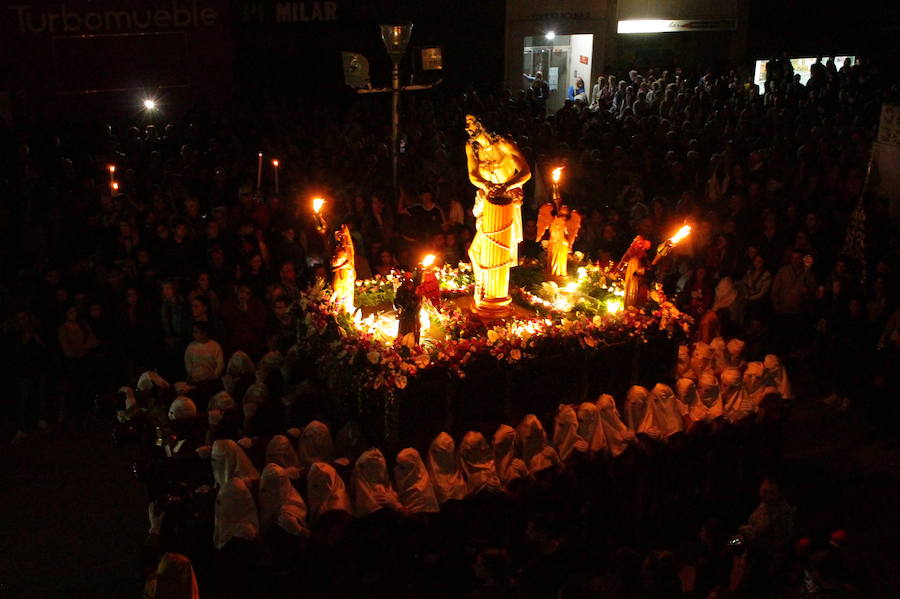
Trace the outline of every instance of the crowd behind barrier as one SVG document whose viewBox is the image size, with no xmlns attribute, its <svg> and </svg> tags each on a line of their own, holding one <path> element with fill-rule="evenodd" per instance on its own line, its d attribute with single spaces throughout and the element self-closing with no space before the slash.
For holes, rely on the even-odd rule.
<svg viewBox="0 0 900 599">
<path fill-rule="evenodd" d="M 334 595 L 332 584 L 413 594 L 553 595 L 550 586 L 607 597 L 672 597 L 672 584 L 704 594 L 700 562 L 730 573 L 717 595 L 751 596 L 766 585 L 802 583 L 810 589 L 845 588 L 847 550 L 840 534 L 824 553 L 806 544 L 789 557 L 791 510 L 771 480 L 764 484 L 756 519 L 766 533 L 736 542 L 727 556 L 722 553 L 722 521 L 705 524 L 696 546 L 675 554 L 653 550 L 642 561 L 622 544 L 642 547 L 692 538 L 700 519 L 719 512 L 731 530 L 743 515 L 741 482 L 751 484 L 779 454 L 778 422 L 790 387 L 773 354 L 814 374 L 814 392 L 843 411 L 858 405 L 890 436 L 897 408 L 886 391 L 900 360 L 900 313 L 896 305 L 898 245 L 886 202 L 863 193 L 881 103 L 898 97 L 897 82 L 875 62 L 816 65 L 803 85 L 784 62 L 774 60 L 762 95 L 740 75 L 653 69 L 607 80 L 589 104 L 576 99 L 549 116 L 533 91 L 406 98 L 401 197 L 390 202 L 390 155 L 386 128 L 371 104 L 311 109 L 270 100 L 259 115 L 239 108 L 146 126 L 2 131 L 5 205 L 0 220 L 4 369 L 15 389 L 16 441 L 90 410 L 124 382 L 139 380 L 112 400 L 122 408 L 120 439 L 138 438 L 144 453 L 136 466 L 154 497 L 151 520 L 160 551 L 148 562 L 158 593 L 175 579 L 188 582 L 191 562 L 203 589 L 226 595 L 265 594 L 269 584 Z M 636 233 L 657 242 L 687 219 L 696 231 L 654 274 L 672 298 L 697 319 L 696 344 L 680 353 L 674 388 L 632 389 L 622 406 L 602 397 L 595 410 L 583 404 L 562 410 L 549 445 L 537 416 L 496 432 L 496 446 L 519 447 L 486 468 L 488 443 L 475 432 L 459 439 L 461 462 L 443 438 L 446 473 L 427 462 L 441 511 L 426 524 L 388 507 L 356 520 L 338 515 L 360 509 L 339 487 L 373 484 L 371 497 L 397 508 L 403 501 L 370 481 L 388 471 L 377 458 L 355 478 L 348 470 L 367 447 L 357 428 L 343 426 L 334 439 L 336 462 L 313 461 L 297 490 L 305 509 L 271 468 L 267 496 L 286 497 L 272 527 L 274 508 L 252 524 L 262 485 L 251 477 L 232 477 L 218 492 L 194 493 L 215 480 L 195 450 L 207 447 L 214 465 L 225 455 L 259 454 L 236 469 L 265 467 L 265 449 L 253 443 L 327 413 L 313 357 L 292 352 L 295 332 L 289 306 L 301 287 L 328 274 L 329 240 L 318 233 L 305 199 L 317 194 L 328 198 L 326 216 L 330 225 L 348 224 L 356 241 L 359 277 L 413 266 L 426 249 L 447 263 L 464 259 L 473 226 L 463 151 L 463 114 L 478 113 L 489 128 L 513 137 L 536 173 L 525 189 L 523 256 L 540 256 L 533 214 L 548 195 L 544 179 L 550 165 L 567 164 L 563 195 L 586 216 L 575 248 L 597 262 L 617 261 Z M 861 253 L 843 255 L 843 229 L 862 195 L 868 214 Z M 259 191 L 254 184 L 257 151 L 280 159 L 283 195 L 275 193 L 267 173 Z M 440 476 L 455 495 L 484 487 L 454 510 L 441 503 Z M 297 551 L 304 554 L 302 582 L 291 578 Z M 176 419 L 150 425 L 148 406 Z M 325 518 L 315 518 L 322 505 L 346 505 Z M 762 360 L 743 365 L 735 338 L 745 340 L 743 354 Z M 607 429 L 605 417 L 617 411 L 622 422 Z M 771 577 L 753 554 L 776 565 Z M 250 438 L 247 450 L 225 441 Z M 421 473 L 413 455 L 401 462 Z"/>
</svg>

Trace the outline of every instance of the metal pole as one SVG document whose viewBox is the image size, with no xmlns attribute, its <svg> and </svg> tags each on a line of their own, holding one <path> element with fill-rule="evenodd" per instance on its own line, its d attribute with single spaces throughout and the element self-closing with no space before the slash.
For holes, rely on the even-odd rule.
<svg viewBox="0 0 900 599">
<path fill-rule="evenodd" d="M 392 112 L 391 116 L 392 120 L 392 182 L 395 202 L 399 202 L 398 170 L 399 150 L 399 109 L 400 87 L 399 64 L 394 62 L 392 70 Z"/>
</svg>

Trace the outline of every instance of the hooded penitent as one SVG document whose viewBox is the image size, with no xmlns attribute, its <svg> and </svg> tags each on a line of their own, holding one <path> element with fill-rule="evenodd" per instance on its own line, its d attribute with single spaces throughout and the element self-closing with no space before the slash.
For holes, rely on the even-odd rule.
<svg viewBox="0 0 900 599">
<path fill-rule="evenodd" d="M 255 367 L 253 362 L 249 355 L 242 351 L 236 351 L 230 358 L 227 364 L 225 373 L 222 378 L 223 385 L 226 391 L 234 394 L 237 382 L 242 378 L 252 376 L 255 372 Z"/>
<path fill-rule="evenodd" d="M 501 483 L 506 486 L 513 480 L 528 476 L 528 470 L 523 460 L 518 457 L 518 437 L 514 428 L 504 424 L 499 426 L 493 437 L 493 444 L 495 467 Z"/>
<path fill-rule="evenodd" d="M 301 466 L 307 467 L 316 462 L 330 462 L 335 458 L 334 447 L 330 431 L 327 425 L 322 422 L 315 420 L 307 425 L 303 430 L 298 441 L 297 448 L 297 453 Z"/>
<path fill-rule="evenodd" d="M 561 462 L 554 448 L 549 445 L 544 428 L 538 418 L 533 414 L 527 414 L 516 428 L 520 444 L 520 452 L 530 474 L 535 473 L 557 465 Z"/>
<path fill-rule="evenodd" d="M 727 345 L 727 358 L 729 366 L 742 369 L 745 363 L 744 352 L 746 344 L 742 340 L 735 338 L 729 341 Z"/>
<path fill-rule="evenodd" d="M 464 435 L 459 448 L 459 458 L 460 466 L 466 479 L 466 496 L 472 496 L 483 490 L 500 490 L 502 486 L 495 468 L 493 450 L 480 432 L 470 431 Z"/>
<path fill-rule="evenodd" d="M 260 360 L 257 366 L 256 377 L 257 383 L 264 383 L 270 374 L 274 371 L 280 369 L 283 363 L 284 359 L 281 353 L 277 351 L 272 351 L 265 354 Z"/>
<path fill-rule="evenodd" d="M 242 448 L 234 441 L 230 439 L 220 439 L 213 442 L 211 453 L 211 463 L 215 484 L 221 488 L 232 478 L 240 478 L 249 482 L 259 480 L 259 474 Z"/>
<path fill-rule="evenodd" d="M 228 541 L 234 538 L 238 538 L 254 542 L 259 536 L 259 523 L 256 506 L 251 493 L 243 479 L 239 478 L 231 478 L 221 489 L 216 498 L 214 536 L 214 546 L 218 549 L 222 549 Z"/>
<path fill-rule="evenodd" d="M 589 402 L 584 402 L 578 406 L 576 414 L 578 421 L 578 436 L 587 442 L 590 454 L 596 454 L 606 450 L 607 444 L 604 429 L 600 421 L 600 412 L 596 404 Z"/>
<path fill-rule="evenodd" d="M 689 415 L 693 422 L 704 422 L 709 423 L 722 416 L 724 412 L 718 379 L 714 376 L 712 372 L 706 372 L 700 377 L 697 391 L 699 400 L 692 405 Z"/>
<path fill-rule="evenodd" d="M 274 463 L 283 468 L 295 468 L 300 466 L 299 460 L 289 438 L 285 435 L 275 435 L 269 442 L 266 449 L 266 464 Z"/>
<path fill-rule="evenodd" d="M 208 403 L 207 410 L 210 411 L 216 410 L 225 411 L 233 410 L 237 408 L 237 403 L 227 391 L 222 391 L 212 396 Z"/>
<path fill-rule="evenodd" d="M 264 468 L 260 481 L 259 493 L 260 523 L 263 531 L 268 530 L 272 525 L 277 525 L 292 535 L 299 535 L 307 533 L 307 507 L 301 496 L 292 485 L 289 472 L 284 468 L 274 463 L 270 463 Z"/>
<path fill-rule="evenodd" d="M 439 506 L 430 477 L 418 451 L 413 448 L 405 448 L 398 453 L 394 469 L 394 480 L 397 493 L 402 506 L 411 513 L 435 513 L 439 511 Z"/>
<path fill-rule="evenodd" d="M 343 481 L 331 465 L 321 462 L 317 462 L 311 466 L 307 479 L 310 521 L 314 522 L 327 513 L 333 511 L 342 511 L 348 514 L 352 513 L 351 503 Z"/>
<path fill-rule="evenodd" d="M 165 380 L 155 371 L 146 371 L 140 375 L 136 387 L 137 391 L 144 391 L 156 388 L 165 389 L 170 389 L 170 384 Z"/>
<path fill-rule="evenodd" d="M 762 362 L 749 362 L 746 367 L 743 374 L 743 389 L 749 398 L 753 405 L 754 409 L 758 409 L 763 399 L 772 389 L 765 385 L 764 374 L 764 367 Z"/>
<path fill-rule="evenodd" d="M 690 351 L 688 345 L 679 345 L 678 349 L 676 369 L 675 373 L 677 378 L 692 376 L 692 371 L 690 363 Z"/>
<path fill-rule="evenodd" d="M 459 466 L 456 454 L 455 441 L 445 432 L 440 432 L 430 444 L 428 455 L 428 466 L 436 496 L 441 504 L 449 500 L 462 500 L 466 494 L 466 484 Z"/>
<path fill-rule="evenodd" d="M 145 582 L 144 593 L 145 599 L 199 599 L 199 592 L 196 578 L 189 559 L 182 554 L 167 552 L 161 558 L 154 575 Z"/>
<path fill-rule="evenodd" d="M 766 355 L 763 363 L 765 372 L 765 385 L 772 387 L 780 394 L 781 398 L 788 400 L 793 398 L 792 390 L 787 373 L 779 357 L 773 354 Z"/>
<path fill-rule="evenodd" d="M 644 418 L 646 410 L 646 402 L 650 392 L 645 388 L 641 386 L 635 385 L 628 390 L 624 407 L 625 415 L 625 421 L 629 429 L 636 432 L 639 430 L 640 425 Z"/>
<path fill-rule="evenodd" d="M 662 384 L 657 384 L 649 394 L 644 418 L 639 428 L 638 432 L 656 440 L 664 442 L 673 435 L 683 431 L 683 421 L 677 408 L 674 393 L 669 386 Z"/>
<path fill-rule="evenodd" d="M 691 357 L 690 366 L 694 374 L 698 377 L 707 370 L 711 369 L 712 350 L 708 344 L 701 342 L 695 343 Z"/>
<path fill-rule="evenodd" d="M 578 421 L 576 413 L 572 406 L 565 404 L 559 404 L 558 411 L 554 424 L 553 441 L 553 445 L 562 461 L 566 461 L 576 449 L 579 444 L 588 450 L 586 441 L 580 444 L 578 442 L 583 441 L 578 435 Z"/>
<path fill-rule="evenodd" d="M 617 457 L 627 449 L 628 445 L 635 440 L 634 432 L 630 430 L 621 419 L 613 397 L 607 394 L 602 394 L 598 399 L 596 404 L 600 414 L 600 420 L 608 449 L 613 457 Z"/>
<path fill-rule="evenodd" d="M 351 477 L 351 485 L 353 493 L 354 513 L 357 517 L 363 517 L 384 507 L 395 509 L 400 507 L 399 499 L 393 488 L 389 477 L 385 458 L 379 449 L 375 448 L 366 451 L 356 460 Z"/>
<path fill-rule="evenodd" d="M 717 337 L 712 339 L 709 345 L 712 355 L 710 365 L 710 369 L 718 376 L 729 364 L 727 356 L 727 346 L 725 340 L 721 337 Z"/>
<path fill-rule="evenodd" d="M 694 404 L 699 401 L 699 397 L 695 380 L 687 378 L 679 378 L 676 382 L 675 392 L 677 401 L 676 406 L 682 417 L 688 416 Z"/>
<path fill-rule="evenodd" d="M 169 420 L 179 420 L 192 418 L 197 415 L 197 407 L 191 399 L 183 396 L 178 396 L 170 405 L 168 412 L 168 416 Z"/>
<path fill-rule="evenodd" d="M 720 392 L 725 412 L 725 416 L 728 421 L 734 423 L 742 419 L 755 411 L 755 407 L 749 397 L 744 390 L 741 371 L 733 366 L 725 369 L 720 377 Z"/>
</svg>

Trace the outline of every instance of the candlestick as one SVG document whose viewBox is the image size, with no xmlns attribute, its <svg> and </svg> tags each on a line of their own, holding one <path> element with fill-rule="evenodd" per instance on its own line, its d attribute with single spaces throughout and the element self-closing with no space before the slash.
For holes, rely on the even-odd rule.
<svg viewBox="0 0 900 599">
<path fill-rule="evenodd" d="M 279 161 L 276 159 L 272 161 L 274 172 L 274 176 L 275 194 L 279 194 Z"/>
<path fill-rule="evenodd" d="M 561 166 L 556 168 L 552 170 L 552 199 L 558 206 L 561 199 L 559 191 L 559 185 L 561 177 L 561 172 L 565 167 Z"/>
<path fill-rule="evenodd" d="M 257 179 L 256 188 L 260 192 L 261 186 L 263 155 L 262 153 L 258 153 L 258 162 Z"/>
<path fill-rule="evenodd" d="M 316 223 L 316 229 L 320 234 L 324 234 L 327 230 L 327 224 L 321 213 L 321 211 L 325 203 L 325 199 L 316 197 L 312 201 L 313 210 Z"/>
<path fill-rule="evenodd" d="M 115 165 L 109 165 L 108 168 L 109 173 L 110 177 L 110 183 L 112 184 L 114 181 L 114 174 L 116 169 Z"/>
</svg>

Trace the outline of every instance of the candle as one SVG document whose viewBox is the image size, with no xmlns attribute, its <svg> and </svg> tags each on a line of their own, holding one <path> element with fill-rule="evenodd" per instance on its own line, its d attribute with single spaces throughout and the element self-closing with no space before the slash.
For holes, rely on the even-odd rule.
<svg viewBox="0 0 900 599">
<path fill-rule="evenodd" d="M 119 187 L 119 186 L 118 182 L 113 181 L 111 184 L 111 189 L 114 191 L 118 191 Z"/>
<path fill-rule="evenodd" d="M 315 198 L 312 200 L 313 210 L 316 215 L 320 214 L 321 210 L 325 203 L 325 200 L 322 198 Z"/>
<path fill-rule="evenodd" d="M 422 263 L 421 263 L 423 267 L 427 268 L 433 265 L 436 259 L 436 257 L 432 254 L 428 254 L 423 258 Z"/>
<path fill-rule="evenodd" d="M 559 189 L 559 185 L 561 177 L 561 173 L 564 168 L 565 167 L 561 166 L 554 169 L 553 170 L 551 175 L 553 184 L 552 189 L 552 197 L 555 202 L 560 199 Z"/>
<path fill-rule="evenodd" d="M 257 191 L 260 191 L 261 185 L 262 172 L 263 154 L 258 152 L 258 163 L 257 178 L 256 187 Z"/>
<path fill-rule="evenodd" d="M 321 211 L 325 203 L 324 198 L 317 197 L 312 200 L 312 204 L 314 215 L 316 222 L 316 229 L 321 234 L 325 234 L 327 230 L 327 224 L 324 218 L 321 214 Z"/>
<path fill-rule="evenodd" d="M 668 241 L 674 246 L 675 245 L 688 235 L 690 234 L 691 230 L 691 225 L 685 225 L 679 229 Z"/>
<path fill-rule="evenodd" d="M 114 183 L 114 174 L 116 169 L 115 165 L 109 165 L 108 168 L 109 173 L 110 177 L 110 183 Z"/>
<path fill-rule="evenodd" d="M 272 163 L 274 171 L 274 176 L 275 194 L 279 194 L 279 175 L 278 170 L 279 166 L 279 162 L 276 158 Z"/>
</svg>

